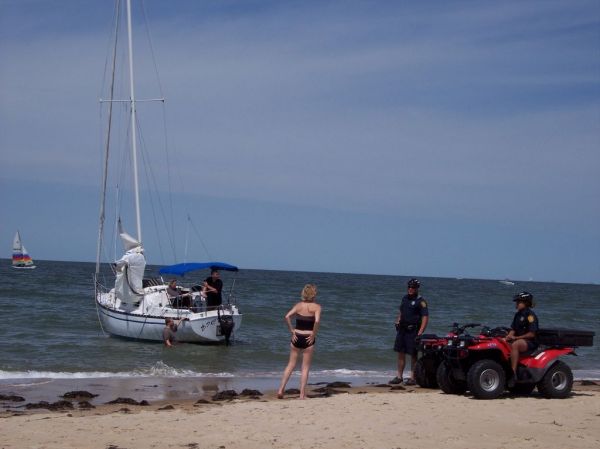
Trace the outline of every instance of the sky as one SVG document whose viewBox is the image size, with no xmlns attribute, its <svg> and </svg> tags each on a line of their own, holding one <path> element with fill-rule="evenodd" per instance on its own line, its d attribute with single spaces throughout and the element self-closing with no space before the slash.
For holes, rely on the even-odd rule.
<svg viewBox="0 0 600 449">
<path fill-rule="evenodd" d="M 143 240 L 149 263 L 162 264 L 186 260 L 223 260 L 242 268 L 597 283 L 600 277 L 600 1 L 585 1 L 238 1 L 146 0 L 133 0 L 136 98 L 165 98 L 165 103 L 145 102 L 137 104 L 145 155 L 140 173 L 154 172 L 142 185 Z M 85 0 L 0 0 L 0 214 L 1 257 L 9 258 L 13 234 L 18 228 L 34 260 L 95 261 L 103 144 L 106 123 L 107 73 L 114 13 L 114 2 Z M 122 153 L 109 187 L 119 186 L 122 204 L 129 198 L 128 155 Z M 166 215 L 173 224 L 166 239 L 151 229 Z M 153 159 L 154 144 L 167 142 L 167 158 Z M 121 211 L 126 230 L 136 233 L 131 213 Z M 161 193 L 151 207 L 149 185 Z M 127 87 L 127 76 L 119 71 L 117 86 Z M 117 256 L 121 250 L 108 243 L 106 253 Z M 126 123 L 113 132 L 126 136 Z"/>
</svg>

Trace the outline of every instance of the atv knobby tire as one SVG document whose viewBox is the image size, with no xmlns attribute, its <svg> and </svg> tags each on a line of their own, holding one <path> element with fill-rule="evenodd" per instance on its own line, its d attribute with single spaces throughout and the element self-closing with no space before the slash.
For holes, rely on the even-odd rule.
<svg viewBox="0 0 600 449">
<path fill-rule="evenodd" d="M 437 382 L 440 388 L 444 393 L 449 394 L 462 394 L 466 392 L 467 386 L 465 381 L 455 379 L 452 374 L 452 370 L 446 362 L 442 362 L 439 366 L 436 373 Z"/>
<path fill-rule="evenodd" d="M 546 372 L 540 382 L 538 382 L 537 387 L 541 395 L 547 398 L 565 398 L 569 396 L 571 392 L 573 383 L 573 375 L 571 369 L 564 362 L 558 361 L 550 368 Z"/>
<path fill-rule="evenodd" d="M 415 378 L 416 382 L 420 387 L 425 388 L 437 388 L 438 386 L 436 375 L 436 362 L 435 358 L 426 356 L 421 358 L 416 362 L 415 367 Z"/>
<path fill-rule="evenodd" d="M 467 374 L 467 382 L 468 388 L 477 399 L 493 399 L 497 398 L 504 393 L 506 385 L 506 376 L 503 367 L 493 360 L 488 359 L 484 359 L 478 361 L 472 365 Z"/>
</svg>

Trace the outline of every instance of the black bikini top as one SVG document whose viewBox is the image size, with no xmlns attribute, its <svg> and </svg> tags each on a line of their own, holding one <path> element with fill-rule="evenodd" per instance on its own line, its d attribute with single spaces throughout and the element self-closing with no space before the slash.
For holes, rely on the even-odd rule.
<svg viewBox="0 0 600 449">
<path fill-rule="evenodd" d="M 309 316 L 299 315 L 300 314 L 296 315 L 296 329 L 299 330 L 312 330 L 314 329 L 315 317 L 313 316 Z"/>
</svg>

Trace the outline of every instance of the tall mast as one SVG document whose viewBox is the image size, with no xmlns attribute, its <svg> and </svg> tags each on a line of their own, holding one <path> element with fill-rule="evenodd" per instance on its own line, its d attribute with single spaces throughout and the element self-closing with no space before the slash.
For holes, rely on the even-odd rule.
<svg viewBox="0 0 600 449">
<path fill-rule="evenodd" d="M 131 1 L 127 0 L 127 13 L 128 35 L 129 59 L 130 89 L 131 119 L 132 154 L 133 171 L 134 179 L 134 189 L 136 216 L 137 238 L 138 242 L 142 242 L 140 211 L 139 189 L 138 180 L 137 154 L 136 121 L 136 108 L 134 88 L 133 63 L 132 25 L 131 16 Z"/>
</svg>

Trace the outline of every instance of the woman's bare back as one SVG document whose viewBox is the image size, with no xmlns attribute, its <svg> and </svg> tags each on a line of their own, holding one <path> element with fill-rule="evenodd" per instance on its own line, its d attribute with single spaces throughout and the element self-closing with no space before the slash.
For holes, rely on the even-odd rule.
<svg viewBox="0 0 600 449">
<path fill-rule="evenodd" d="M 320 311 L 321 307 L 320 305 L 315 303 L 300 302 L 296 304 L 295 313 L 299 315 L 313 317 Z"/>
</svg>

